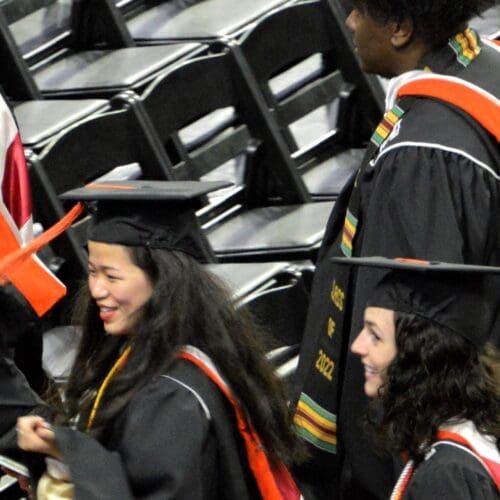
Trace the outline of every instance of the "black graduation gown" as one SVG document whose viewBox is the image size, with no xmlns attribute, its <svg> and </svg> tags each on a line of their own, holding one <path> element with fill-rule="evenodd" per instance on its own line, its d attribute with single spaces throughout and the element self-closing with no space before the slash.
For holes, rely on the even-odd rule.
<svg viewBox="0 0 500 500">
<path fill-rule="evenodd" d="M 0 287 L 0 330 L 2 334 L 0 341 L 0 352 L 13 354 L 17 365 L 27 378 L 31 386 L 39 393 L 44 390 L 47 379 L 42 367 L 42 334 L 45 321 L 37 317 L 35 313 L 29 304 L 11 283 Z"/>
<path fill-rule="evenodd" d="M 16 365 L 13 360 L 0 355 L 0 436 L 3 436 L 11 430 L 16 424 L 17 418 L 30 412 L 35 408 L 44 406 L 43 402 L 33 390 L 25 377 Z"/>
<path fill-rule="evenodd" d="M 409 483 L 402 500 L 421 500 L 428 499 L 451 500 L 499 500 L 499 494 L 495 484 L 487 471 L 476 458 L 463 450 L 446 444 L 442 444 L 434 448 L 435 452 L 417 467 Z"/>
<path fill-rule="evenodd" d="M 79 500 L 134 499 L 174 499 L 178 500 L 239 499 L 259 498 L 254 481 L 249 472 L 243 447 L 236 429 L 231 411 L 219 390 L 198 368 L 186 361 L 177 361 L 166 375 L 158 376 L 133 398 L 113 428 L 106 443 L 102 445 L 87 435 L 67 429 L 57 429 L 56 436 L 64 461 L 69 467 L 75 489 L 75 498 Z M 207 419 L 207 407 L 212 419 Z"/>
<path fill-rule="evenodd" d="M 361 191 L 361 215 L 354 246 L 354 256 L 409 257 L 460 263 L 500 265 L 500 170 L 498 147 L 486 133 L 466 116 L 448 105 L 431 99 L 419 99 L 405 114 L 375 161 L 358 181 Z M 364 378 L 361 362 L 347 350 L 361 329 L 366 301 L 380 275 L 362 269 L 351 274 L 351 284 L 345 301 L 347 324 L 333 338 L 342 343 L 340 358 L 334 360 L 340 404 L 337 416 L 339 440 L 337 457 L 315 449 L 313 460 L 297 473 L 302 487 L 313 486 L 318 500 L 338 498 L 342 491 L 337 468 L 342 467 L 344 498 L 351 500 L 387 499 L 399 474 L 399 464 L 378 458 L 359 424 L 368 402 L 363 390 Z M 333 244 L 342 230 L 353 181 L 342 192 L 330 218 L 316 267 L 297 376 L 300 385 L 315 376 L 320 384 L 328 383 L 315 373 L 318 356 L 318 339 L 326 334 L 333 305 L 331 297 L 334 269 L 329 259 L 336 251 Z M 456 75 L 475 82 L 495 95 L 500 96 L 500 82 L 492 68 L 500 66 L 500 55 L 489 47 L 484 47 L 480 55 L 466 68 L 456 62 L 456 57 L 448 46 L 429 55 L 424 62 L 435 72 Z"/>
<path fill-rule="evenodd" d="M 77 500 L 178 499 L 200 500 L 219 499 L 249 499 L 260 498 L 255 482 L 249 470 L 242 441 L 237 433 L 231 409 L 218 389 L 197 367 L 186 361 L 179 360 L 165 375 L 156 377 L 136 394 L 114 424 L 104 443 L 99 442 L 87 434 L 66 428 L 55 428 L 56 440 L 63 457 L 63 461 L 69 468 Z M 30 393 L 23 391 L 27 401 Z M 4 410 L 0 405 L 0 418 Z M 27 407 L 23 402 L 22 411 Z"/>
</svg>

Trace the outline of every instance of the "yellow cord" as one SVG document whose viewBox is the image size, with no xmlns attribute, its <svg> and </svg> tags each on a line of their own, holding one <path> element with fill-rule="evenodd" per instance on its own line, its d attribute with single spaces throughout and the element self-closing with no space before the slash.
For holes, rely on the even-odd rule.
<svg viewBox="0 0 500 500">
<path fill-rule="evenodd" d="M 131 346 L 128 346 L 123 352 L 110 370 L 99 388 L 88 420 L 86 429 L 89 431 L 93 424 L 99 406 L 103 395 L 110 381 L 117 371 L 121 369 L 125 362 L 131 350 Z"/>
</svg>

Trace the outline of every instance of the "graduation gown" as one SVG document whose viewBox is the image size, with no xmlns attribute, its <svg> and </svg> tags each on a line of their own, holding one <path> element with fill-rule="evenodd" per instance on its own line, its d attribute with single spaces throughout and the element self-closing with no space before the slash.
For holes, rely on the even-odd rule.
<svg viewBox="0 0 500 500">
<path fill-rule="evenodd" d="M 249 499 L 260 498 L 255 482 L 248 467 L 244 447 L 235 426 L 232 412 L 220 391 L 197 367 L 186 361 L 177 360 L 167 373 L 156 377 L 136 394 L 113 425 L 111 430 L 102 443 L 87 434 L 67 428 L 55 428 L 56 440 L 75 487 L 75 499 L 81 500 L 174 499 L 204 500 L 213 499 Z M 29 400 L 29 391 L 20 391 L 15 402 L 20 403 L 20 410 L 25 411 Z M 24 394 L 26 402 L 18 400 Z M 3 405 L 0 411 L 3 418 Z"/>
<path fill-rule="evenodd" d="M 354 242 L 354 256 L 408 257 L 471 264 L 500 265 L 500 167 L 498 143 L 469 117 L 452 106 L 436 100 L 422 98 L 417 100 L 403 116 L 364 173 L 357 181 L 361 195 L 360 215 Z M 374 452 L 359 423 L 368 402 L 363 392 L 364 378 L 361 362 L 347 350 L 361 329 L 366 301 L 380 276 L 377 272 L 362 270 L 351 272 L 350 285 L 344 299 L 344 290 L 335 290 L 335 267 L 329 259 L 337 254 L 354 182 L 353 178 L 341 194 L 328 223 L 315 272 L 297 376 L 300 385 L 308 387 L 306 396 L 313 400 L 317 415 L 330 415 L 338 437 L 335 455 L 312 445 L 313 458 L 306 467 L 297 471 L 302 487 L 312 486 L 318 499 L 340 498 L 367 500 L 371 498 L 387 499 L 400 471 L 394 462 L 380 459 Z M 500 55 L 493 47 L 483 46 L 480 54 L 467 65 L 460 61 L 455 50 L 448 45 L 428 55 L 422 62 L 422 68 L 429 67 L 434 72 L 457 76 L 476 83 L 498 97 L 500 93 L 500 82 L 492 68 L 500 68 Z M 334 331 L 331 321 L 339 296 L 344 303 L 345 317 L 342 331 Z M 318 348 L 320 341 L 337 343 L 337 358 L 325 360 L 324 350 Z M 321 392 L 336 400 L 330 409 L 316 396 Z M 326 361 L 334 370 L 325 371 Z M 322 387 L 317 393 L 311 385 Z"/>
<path fill-rule="evenodd" d="M 416 469 L 403 496 L 403 500 L 437 499 L 442 500 L 498 500 L 499 493 L 491 477 L 484 467 L 474 456 L 464 450 L 450 445 L 443 444 L 434 447 L 432 454 L 421 463 Z"/>
</svg>

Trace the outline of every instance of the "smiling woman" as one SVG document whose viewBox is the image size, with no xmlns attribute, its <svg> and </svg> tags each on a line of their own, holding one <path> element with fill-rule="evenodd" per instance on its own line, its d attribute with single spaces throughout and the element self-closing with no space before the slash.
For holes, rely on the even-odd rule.
<svg viewBox="0 0 500 500">
<path fill-rule="evenodd" d="M 376 307 L 369 307 L 365 309 L 364 327 L 354 341 L 351 347 L 351 351 L 360 357 L 364 367 L 365 384 L 364 386 L 365 394 L 370 397 L 376 397 L 380 388 L 383 383 L 387 368 L 396 356 L 396 349 L 394 311 L 387 309 Z"/>
<path fill-rule="evenodd" d="M 403 263 L 386 259 L 362 259 L 336 259 L 356 265 L 384 267 L 392 270 L 379 281 L 365 309 L 364 327 L 351 346 L 352 352 L 360 357 L 364 367 L 365 380 L 364 393 L 373 399 L 367 415 L 367 428 L 380 450 L 410 457 L 390 499 L 421 500 L 435 498 L 447 500 L 476 499 L 496 499 L 500 492 L 500 354 L 487 341 L 492 331 L 498 327 L 500 304 L 498 293 L 500 268 L 430 263 Z"/>
<path fill-rule="evenodd" d="M 140 319 L 143 307 L 152 295 L 153 287 L 151 281 L 144 271 L 132 262 L 130 250 L 123 246 L 91 241 L 88 243 L 89 259 L 89 275 L 88 282 L 89 290 L 99 309 L 99 315 L 103 323 L 105 332 L 111 335 L 123 335 L 132 334 L 134 327 Z"/>
<path fill-rule="evenodd" d="M 65 197 L 80 200 L 98 200 L 89 233 L 89 277 L 78 298 L 73 321 L 82 328 L 82 338 L 61 406 L 49 423 L 39 416 L 23 416 L 17 423 L 19 446 L 32 456 L 48 455 L 46 471 L 38 483 L 38 499 L 45 499 L 54 485 L 62 486 L 68 497 L 101 500 L 108 497 L 122 500 L 147 498 L 205 500 L 225 498 L 251 499 L 263 498 L 299 500 L 300 494 L 287 468 L 304 457 L 302 447 L 294 432 L 284 387 L 267 361 L 260 330 L 245 310 L 236 310 L 229 294 L 203 264 L 208 253 L 195 213 L 200 198 L 214 188 L 214 183 L 169 183 L 147 181 L 85 187 Z"/>
</svg>

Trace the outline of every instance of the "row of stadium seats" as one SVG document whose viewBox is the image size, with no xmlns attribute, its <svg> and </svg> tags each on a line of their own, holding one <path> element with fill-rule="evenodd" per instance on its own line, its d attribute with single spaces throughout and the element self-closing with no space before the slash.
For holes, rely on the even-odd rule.
<svg viewBox="0 0 500 500">
<path fill-rule="evenodd" d="M 279 374 L 292 384 L 307 306 L 312 264 L 333 201 L 352 168 L 347 161 L 357 159 L 362 140 L 355 141 L 343 124 L 345 114 L 356 107 L 357 82 L 368 87 L 357 67 L 348 60 L 339 67 L 340 48 L 335 49 L 335 19 L 324 2 L 314 2 L 298 10 L 273 11 L 279 5 L 294 6 L 297 2 L 232 1 L 230 10 L 220 0 L 207 0 L 187 6 L 171 18 L 168 33 L 197 23 L 203 32 L 188 35 L 189 39 L 155 45 L 130 39 L 132 21 L 140 19 L 138 12 L 147 2 L 69 1 L 35 0 L 2 4 L 0 11 L 0 51 L 8 68 L 0 82 L 13 105 L 26 153 L 32 186 L 35 221 L 47 228 L 64 214 L 68 207 L 61 204 L 58 194 L 105 175 L 159 179 L 230 179 L 235 185 L 211 200 L 198 214 L 211 253 L 210 269 L 230 285 L 236 305 L 249 307 L 269 328 L 276 348 L 268 354 Z M 40 255 L 69 287 L 69 297 L 51 312 L 53 328 L 44 334 L 44 364 L 54 378 L 65 378 L 64 363 L 74 352 L 76 335 L 64 325 L 66 307 L 86 269 L 84 228 L 87 220 L 81 220 Z M 320 107 L 321 133 L 304 126 L 297 142 L 292 122 Z M 329 158 L 338 164 L 338 175 L 333 178 L 333 189 L 322 189 L 320 171 L 313 168 Z M 180 4 L 169 1 L 155 5 L 153 20 L 159 21 L 158 8 L 180 9 Z M 307 33 L 316 22 L 320 28 L 313 30 L 314 40 Z M 368 102 L 376 115 L 378 105 Z M 287 69 L 285 77 L 274 76 Z M 296 69 L 288 68 L 305 59 Z"/>
<path fill-rule="evenodd" d="M 30 71 L 46 99 L 30 99 L 14 108 L 27 154 L 33 186 L 36 220 L 47 228 L 66 211 L 56 195 L 106 174 L 119 165 L 136 165 L 134 175 L 147 179 L 230 179 L 236 185 L 199 212 L 208 242 L 218 261 L 274 262 L 306 261 L 309 268 L 319 245 L 332 203 L 344 183 L 356 166 L 366 136 L 380 114 L 382 93 L 376 82 L 364 76 L 359 69 L 344 28 L 340 6 L 336 13 L 328 2 L 308 2 L 288 2 L 281 8 L 275 9 L 234 36 L 215 34 L 210 43 L 189 43 L 191 54 L 151 66 L 162 70 L 148 73 L 153 80 L 124 79 L 122 84 L 108 83 L 119 74 L 105 63 L 89 72 L 103 84 L 99 91 L 96 81 L 88 81 L 79 88 L 70 88 L 76 77 L 61 80 L 63 87 L 55 101 L 54 92 L 41 84 L 46 81 L 56 82 L 55 73 L 46 80 L 39 75 L 73 56 L 96 62 L 130 50 L 152 51 L 166 57 L 185 43 L 111 49 L 99 58 L 74 50 L 66 50 L 65 55 Z M 56 267 L 62 260 L 61 274 L 71 288 L 83 272 L 85 259 L 78 231 L 72 230 L 53 245 Z M 297 144 L 291 126 L 300 118 L 320 109 L 334 126 L 322 134 L 310 134 L 313 143 L 303 147 Z M 65 105 L 81 105 L 76 122 L 64 116 Z M 83 15 L 82 4 L 73 1 L 74 16 Z M 133 65 L 120 61 L 120 71 L 134 70 Z M 35 114 L 28 106 L 42 106 L 43 112 Z M 114 7 L 107 1 L 99 3 L 101 9 Z M 87 109 L 91 115 L 82 119 L 82 109 Z M 45 9 L 55 8 L 60 2 L 51 2 Z M 203 1 L 184 10 L 199 9 Z M 90 92 L 95 92 L 92 99 L 81 99 Z M 303 60 L 298 70 L 289 68 Z M 96 10 L 98 2 L 87 2 Z M 26 15 L 14 23 L 26 22 Z M 144 55 L 136 60 L 145 63 Z M 107 100 L 114 90 L 120 91 Z M 57 112 L 50 111 L 53 102 Z"/>
</svg>

